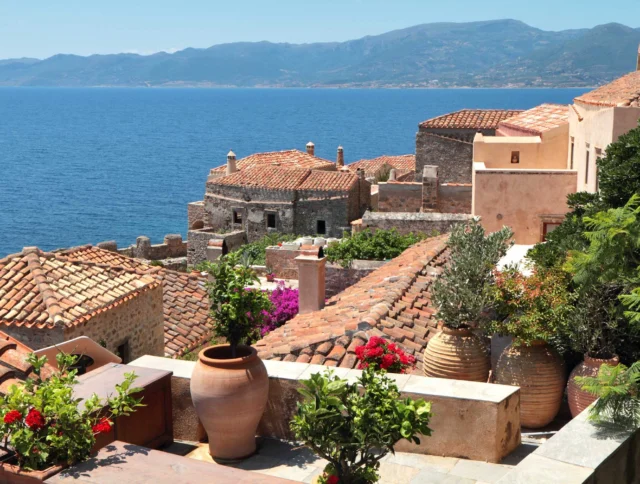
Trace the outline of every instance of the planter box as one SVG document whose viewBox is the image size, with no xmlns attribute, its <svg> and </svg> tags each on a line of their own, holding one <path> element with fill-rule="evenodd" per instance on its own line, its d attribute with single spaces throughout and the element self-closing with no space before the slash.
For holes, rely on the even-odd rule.
<svg viewBox="0 0 640 484">
<path fill-rule="evenodd" d="M 42 482 L 63 470 L 67 466 L 53 466 L 41 471 L 29 471 L 21 470 L 17 465 L 3 464 L 0 467 L 0 484 L 31 484 L 42 483 Z"/>
</svg>

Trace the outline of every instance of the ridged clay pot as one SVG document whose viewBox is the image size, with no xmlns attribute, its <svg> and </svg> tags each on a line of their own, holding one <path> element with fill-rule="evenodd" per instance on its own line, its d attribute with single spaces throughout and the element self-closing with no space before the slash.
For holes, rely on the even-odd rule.
<svg viewBox="0 0 640 484">
<path fill-rule="evenodd" d="M 593 394 L 581 389 L 580 385 L 574 380 L 578 376 L 582 377 L 586 376 L 591 377 L 596 377 L 600 368 L 604 363 L 616 367 L 619 363 L 618 355 L 608 359 L 603 359 L 593 358 L 585 354 L 583 362 L 576 366 L 570 374 L 567 386 L 568 401 L 570 410 L 572 417 L 576 417 L 578 415 L 597 399 L 597 396 Z"/>
<path fill-rule="evenodd" d="M 267 403 L 269 384 L 266 368 L 253 347 L 240 345 L 237 349 L 237 358 L 231 358 L 231 349 L 229 345 L 218 345 L 202 349 L 192 375 L 190 387 L 192 400 L 199 418 L 208 435 L 210 455 L 216 460 L 227 461 L 239 460 L 255 453 L 256 447 L 256 430 Z"/>
<path fill-rule="evenodd" d="M 423 369 L 425 376 L 450 379 L 484 382 L 489 378 L 490 360 L 486 346 L 483 341 L 468 328 L 453 329 L 444 327 L 441 332 L 432 338 L 427 345 L 424 354 Z"/>
<path fill-rule="evenodd" d="M 496 384 L 520 386 L 520 419 L 522 427 L 535 428 L 540 428 L 545 426 L 553 420 L 559 411 L 565 386 L 565 369 L 564 362 L 558 353 L 542 341 L 533 341 L 530 346 L 521 345 L 517 346 L 512 344 L 507 347 L 499 358 L 496 369 Z"/>
</svg>

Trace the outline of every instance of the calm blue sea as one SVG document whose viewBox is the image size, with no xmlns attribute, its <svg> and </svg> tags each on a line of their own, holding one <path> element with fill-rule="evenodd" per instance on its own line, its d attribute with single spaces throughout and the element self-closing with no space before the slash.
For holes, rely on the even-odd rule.
<svg viewBox="0 0 640 484">
<path fill-rule="evenodd" d="M 346 163 L 383 154 L 413 153 L 417 123 L 433 116 L 463 108 L 498 108 L 527 109 L 543 102 L 568 103 L 585 89 L 531 90 L 395 90 L 279 89 L 122 89 L 0 88 L 0 257 L 33 245 L 48 249 L 115 239 L 122 247 L 134 243 L 137 235 L 147 235 L 157 244 L 166 233 L 186 233 L 186 203 L 202 199 L 208 170 L 225 162 L 226 153 L 232 148 L 239 158 L 254 152 L 295 148 L 302 150 L 310 139 L 316 144 L 316 155 L 333 160 L 339 143 L 344 147 Z"/>
</svg>

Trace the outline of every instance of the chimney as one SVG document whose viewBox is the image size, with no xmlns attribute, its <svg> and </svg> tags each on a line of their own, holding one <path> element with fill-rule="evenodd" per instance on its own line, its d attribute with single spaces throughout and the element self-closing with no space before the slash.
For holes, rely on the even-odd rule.
<svg viewBox="0 0 640 484">
<path fill-rule="evenodd" d="M 396 170 L 397 169 L 393 168 L 389 171 L 389 174 L 388 181 L 396 181 Z"/>
<path fill-rule="evenodd" d="M 237 171 L 236 162 L 236 156 L 234 152 L 230 150 L 227 156 L 226 175 L 230 175 L 236 172 Z"/>
<path fill-rule="evenodd" d="M 337 149 L 337 157 L 336 164 L 338 168 L 338 169 L 344 166 L 344 155 L 343 148 L 344 147 L 340 146 Z"/>
<path fill-rule="evenodd" d="M 323 255 L 320 250 L 318 255 L 301 255 L 295 258 L 298 264 L 299 300 L 299 313 L 303 314 L 323 309 L 325 301 L 325 279 L 326 259 Z"/>
<path fill-rule="evenodd" d="M 309 141 L 306 145 L 306 150 L 307 154 L 312 155 L 310 156 L 315 156 L 315 146 L 313 142 Z"/>
<path fill-rule="evenodd" d="M 438 191 L 439 187 L 438 166 L 434 165 L 426 165 L 423 170 L 422 185 L 423 183 L 422 194 L 422 212 L 438 212 Z"/>
<path fill-rule="evenodd" d="M 361 168 L 358 168 L 356 171 L 356 173 L 359 179 L 361 180 L 365 180 L 365 170 Z"/>
</svg>

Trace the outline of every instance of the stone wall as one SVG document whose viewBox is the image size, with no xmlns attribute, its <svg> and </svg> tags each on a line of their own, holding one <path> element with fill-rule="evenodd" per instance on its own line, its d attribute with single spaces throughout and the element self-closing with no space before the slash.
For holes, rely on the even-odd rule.
<svg viewBox="0 0 640 484">
<path fill-rule="evenodd" d="M 204 208 L 204 201 L 196 201 L 188 204 L 188 230 L 194 230 L 203 228 L 208 225 L 205 218 L 206 214 Z"/>
<path fill-rule="evenodd" d="M 434 231 L 442 233 L 446 233 L 450 231 L 455 224 L 468 222 L 473 216 L 466 214 L 430 213 L 371 212 L 367 211 L 362 219 L 362 229 L 368 228 L 372 230 L 380 229 L 389 230 L 394 228 L 403 234 L 421 232 L 429 234 Z"/>
<path fill-rule="evenodd" d="M 54 345 L 81 336 L 87 336 L 97 342 L 104 340 L 108 350 L 115 353 L 118 347 L 124 343 L 128 343 L 129 349 L 129 358 L 134 359 L 146 354 L 160 356 L 164 355 L 164 341 L 163 290 L 161 285 L 142 292 L 136 296 L 90 318 L 88 322 L 70 327 L 43 328 L 19 326 L 14 325 L 2 327 L 3 331 L 35 350 Z"/>
<path fill-rule="evenodd" d="M 429 378 L 416 375 L 393 375 L 403 398 L 421 398 L 432 402 L 433 417 L 428 426 L 434 431 L 431 437 L 421 436 L 419 445 L 403 441 L 397 447 L 397 451 L 470 459 L 497 463 L 520 445 L 520 391 L 518 387 L 483 383 Z M 293 440 L 289 424 L 302 397 L 297 391 L 301 386 L 300 380 L 310 378 L 311 374 L 324 371 L 325 366 L 266 360 L 265 364 L 269 377 L 269 399 L 258 429 L 258 435 L 288 440 Z M 172 383 L 181 380 L 174 386 L 184 390 L 173 392 L 173 407 L 184 410 L 174 414 L 174 431 L 176 438 L 197 441 L 202 434 L 193 410 L 192 403 L 183 399 L 190 399 L 187 382 L 196 363 L 146 356 L 130 365 L 173 371 Z M 342 368 L 332 368 L 337 377 L 354 380 L 360 376 L 361 371 Z"/>
<path fill-rule="evenodd" d="M 379 183 L 378 204 L 378 212 L 420 212 L 422 205 L 422 183 L 414 182 L 388 182 L 386 183 Z"/>
<path fill-rule="evenodd" d="M 149 237 L 143 236 L 139 236 L 136 240 L 136 244 L 125 248 L 119 249 L 115 241 L 107 241 L 98 243 L 97 247 L 106 250 L 119 253 L 126 256 L 149 260 L 159 260 L 186 257 L 187 253 L 187 243 L 182 239 L 182 235 L 178 234 L 166 234 L 162 244 L 151 244 Z"/>
<path fill-rule="evenodd" d="M 209 228 L 198 230 L 190 230 L 188 233 L 188 241 L 187 262 L 188 266 L 194 266 L 207 260 L 207 248 L 209 240 L 222 240 L 226 248 L 224 253 L 233 252 L 246 243 L 246 236 L 243 230 L 238 230 L 227 233 L 216 233 L 216 230 Z"/>
<path fill-rule="evenodd" d="M 440 184 L 438 188 L 438 213 L 449 213 L 472 214 L 472 184 Z"/>
<path fill-rule="evenodd" d="M 471 183 L 472 175 L 473 143 L 469 141 L 464 141 L 443 136 L 428 132 L 421 129 L 416 136 L 416 181 L 421 182 L 424 166 L 434 165 L 439 167 L 438 173 L 441 183 L 451 182 L 456 183 Z"/>
</svg>

